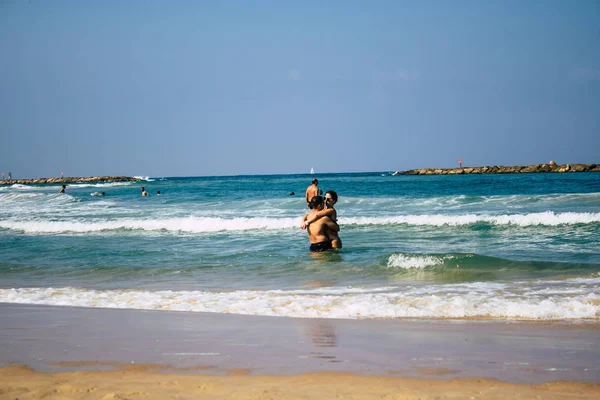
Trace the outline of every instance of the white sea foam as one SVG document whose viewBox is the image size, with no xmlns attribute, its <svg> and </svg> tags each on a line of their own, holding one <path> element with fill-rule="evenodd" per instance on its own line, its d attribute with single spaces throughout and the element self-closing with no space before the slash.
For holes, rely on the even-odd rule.
<svg viewBox="0 0 600 400">
<path fill-rule="evenodd" d="M 388 268 L 412 269 L 410 268 L 422 269 L 429 266 L 442 265 L 445 260 L 453 258 L 452 256 L 442 256 L 420 255 L 415 255 L 399 253 L 396 253 L 389 256 L 387 264 Z"/>
<path fill-rule="evenodd" d="M 23 231 L 27 233 L 66 233 L 70 232 L 77 233 L 96 232 L 114 230 L 134 230 L 200 233 L 226 231 L 271 230 L 294 228 L 298 227 L 298 218 L 236 218 L 230 219 L 195 217 L 177 218 L 153 220 L 142 220 L 124 219 L 112 221 L 97 222 L 59 221 L 0 221 L 0 228 Z"/>
<path fill-rule="evenodd" d="M 0 228 L 17 230 L 29 233 L 65 233 L 72 232 L 79 233 L 115 230 L 134 230 L 200 233 L 207 232 L 298 229 L 299 218 L 230 218 L 208 217 L 190 217 L 184 218 L 150 219 L 146 220 L 130 219 L 121 219 L 106 221 L 47 221 L 43 220 L 17 221 L 6 220 L 0 222 Z M 600 213 L 560 213 L 546 212 L 541 213 L 489 216 L 467 215 L 416 215 L 385 217 L 340 218 L 339 222 L 341 226 L 362 225 L 397 225 L 401 224 L 421 226 L 454 226 L 469 225 L 477 223 L 485 223 L 497 225 L 536 226 L 549 226 L 596 223 L 600 221 Z"/>
<path fill-rule="evenodd" d="M 0 189 L 1 191 L 16 190 L 38 190 L 42 187 L 36 186 L 27 185 L 19 184 L 12 184 L 14 185 L 6 186 L 1 186 Z"/>
<path fill-rule="evenodd" d="M 70 187 L 77 188 L 94 187 L 109 187 L 128 186 L 133 184 L 135 182 L 109 182 L 107 183 L 83 184 L 71 184 L 67 186 Z"/>
<path fill-rule="evenodd" d="M 0 289 L 0 302 L 67 306 L 223 313 L 308 318 L 333 318 L 354 319 L 377 318 L 490 318 L 528 320 L 545 320 L 600 319 L 600 296 L 594 292 L 599 288 L 589 286 L 576 294 L 544 296 L 527 296 L 506 286 L 502 292 L 498 287 L 488 287 L 482 283 L 439 286 L 430 292 L 428 288 L 406 288 L 402 290 L 369 290 L 355 291 L 350 288 L 337 288 L 328 293 L 322 289 L 313 291 L 254 291 L 244 290 L 228 292 L 116 290 L 96 290 L 67 287 L 63 288 L 34 288 Z M 457 285 L 461 290 L 454 290 Z"/>
<path fill-rule="evenodd" d="M 402 224 L 424 226 L 453 226 L 470 225 L 478 223 L 486 223 L 496 225 L 534 226 L 536 225 L 551 226 L 595 223 L 600 222 L 600 213 L 581 213 L 573 212 L 555 213 L 551 211 L 537 213 L 497 215 L 491 216 L 473 214 L 459 215 L 425 214 L 427 215 L 410 215 L 387 217 L 364 217 L 340 219 L 340 224 L 357 225 L 387 225 Z"/>
<path fill-rule="evenodd" d="M 146 181 L 151 182 L 155 181 L 155 179 L 153 179 L 147 176 L 134 176 L 135 179 L 142 180 Z"/>
</svg>

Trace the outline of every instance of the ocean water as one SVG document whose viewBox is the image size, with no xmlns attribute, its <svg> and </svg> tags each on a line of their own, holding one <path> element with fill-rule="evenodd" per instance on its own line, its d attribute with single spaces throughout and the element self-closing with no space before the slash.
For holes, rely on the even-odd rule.
<svg viewBox="0 0 600 400">
<path fill-rule="evenodd" d="M 320 318 L 456 318 L 522 320 L 563 320 L 584 323 L 600 319 L 600 173 L 445 176 L 392 176 L 388 173 L 169 178 L 149 178 L 137 183 L 69 184 L 65 194 L 58 194 L 59 186 L 0 186 L 0 302 L 111 308 L 122 308 Z M 336 190 L 340 197 L 336 205 L 344 248 L 338 252 L 309 253 L 307 233 L 299 228 L 300 219 L 307 211 L 303 193 L 313 177 L 319 178 L 321 190 Z M 153 195 L 148 198 L 139 196 L 142 185 Z M 90 196 L 95 191 L 106 191 L 105 197 Z"/>
</svg>

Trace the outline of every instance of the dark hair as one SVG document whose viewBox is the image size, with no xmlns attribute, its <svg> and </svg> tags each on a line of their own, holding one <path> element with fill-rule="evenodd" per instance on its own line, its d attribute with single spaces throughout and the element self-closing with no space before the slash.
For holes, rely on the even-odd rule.
<svg viewBox="0 0 600 400">
<path fill-rule="evenodd" d="M 105 192 L 101 192 L 102 195 L 105 195 Z"/>
<path fill-rule="evenodd" d="M 309 204 L 310 209 L 313 209 L 323 205 L 324 204 L 324 200 L 322 196 L 313 196 L 310 201 Z"/>
<path fill-rule="evenodd" d="M 144 187 L 141 187 L 141 190 L 144 191 L 145 190 Z"/>
<path fill-rule="evenodd" d="M 318 179 L 314 178 L 312 181 L 312 184 L 318 184 Z"/>
<path fill-rule="evenodd" d="M 330 190 L 325 193 L 326 195 L 329 194 L 331 198 L 332 198 L 334 202 L 337 202 L 338 198 L 338 196 L 336 192 L 332 190 Z"/>
<path fill-rule="evenodd" d="M 157 194 L 161 194 L 161 191 L 159 190 L 158 189 Z"/>
</svg>

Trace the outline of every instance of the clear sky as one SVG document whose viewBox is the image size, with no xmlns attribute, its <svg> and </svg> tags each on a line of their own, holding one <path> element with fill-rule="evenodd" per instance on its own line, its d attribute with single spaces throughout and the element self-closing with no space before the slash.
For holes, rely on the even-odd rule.
<svg viewBox="0 0 600 400">
<path fill-rule="evenodd" d="M 600 163 L 600 1 L 505 0 L 489 1 L 376 1 L 132 1 L 0 0 L 0 170 L 22 177 L 114 175 L 181 176 L 294 173 L 323 172 L 392 171 L 423 167 L 454 167 L 461 156 L 465 165 L 520 165 L 540 163 Z"/>
</svg>

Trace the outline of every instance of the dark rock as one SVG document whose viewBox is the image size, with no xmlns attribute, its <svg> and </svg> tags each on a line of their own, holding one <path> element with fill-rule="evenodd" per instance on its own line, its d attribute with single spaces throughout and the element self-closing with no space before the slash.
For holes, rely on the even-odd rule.
<svg viewBox="0 0 600 400">
<path fill-rule="evenodd" d="M 97 176 L 95 177 L 74 177 L 52 178 L 23 179 L 0 180 L 0 185 L 25 184 L 56 184 L 75 183 L 96 182 L 100 183 L 115 182 L 140 181 L 137 178 L 121 176 Z"/>
<path fill-rule="evenodd" d="M 477 174 L 533 173 L 548 173 L 552 172 L 556 173 L 575 172 L 600 172 L 600 164 L 573 164 L 557 165 L 553 160 L 546 164 L 540 164 L 525 166 L 486 166 L 476 167 L 454 168 L 448 168 L 444 169 L 436 168 L 417 169 L 399 172 L 400 175 L 438 175 Z"/>
</svg>

